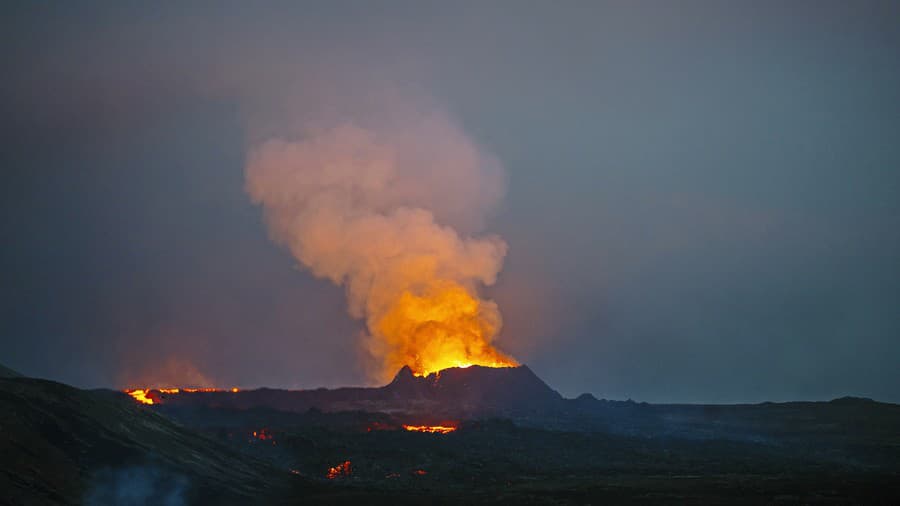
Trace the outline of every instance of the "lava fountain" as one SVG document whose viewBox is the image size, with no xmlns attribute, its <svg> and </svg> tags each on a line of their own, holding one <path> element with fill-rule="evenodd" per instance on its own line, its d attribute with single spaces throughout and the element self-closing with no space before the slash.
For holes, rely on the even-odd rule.
<svg viewBox="0 0 900 506">
<path fill-rule="evenodd" d="M 445 434 L 456 431 L 458 427 L 451 425 L 436 425 L 432 426 L 428 425 L 410 425 L 404 424 L 402 426 L 404 430 L 414 432 Z"/>
</svg>

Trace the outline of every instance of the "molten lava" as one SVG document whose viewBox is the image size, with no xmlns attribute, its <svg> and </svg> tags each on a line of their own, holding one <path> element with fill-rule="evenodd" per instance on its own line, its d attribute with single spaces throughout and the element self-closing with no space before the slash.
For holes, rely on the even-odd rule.
<svg viewBox="0 0 900 506">
<path fill-rule="evenodd" d="M 491 367 L 516 367 L 518 363 L 492 346 L 491 342 L 501 325 L 501 318 L 495 302 L 479 299 L 463 286 L 451 281 L 439 281 L 433 284 L 421 296 L 404 291 L 375 326 L 376 333 L 384 338 L 387 348 L 384 365 L 387 371 L 393 372 L 405 365 L 409 366 L 415 375 L 422 376 L 448 368 L 476 365 Z"/>
<path fill-rule="evenodd" d="M 433 426 L 421 425 L 408 425 L 404 424 L 403 428 L 408 431 L 420 432 L 429 433 L 433 433 L 446 434 L 457 430 L 457 426 L 449 426 L 437 425 Z"/>
<path fill-rule="evenodd" d="M 216 388 L 160 388 L 126 389 L 125 392 L 139 402 L 150 405 L 161 403 L 160 394 L 165 394 L 172 395 L 184 393 L 213 392 L 224 392 L 228 391 L 232 393 L 236 393 L 240 391 L 238 388 L 234 387 L 229 390 L 225 390 Z"/>
<path fill-rule="evenodd" d="M 150 390 L 146 389 L 133 389 L 129 390 L 124 391 L 131 396 L 136 400 L 141 403 L 150 405 L 154 404 L 154 400 L 148 396 Z"/>
<path fill-rule="evenodd" d="M 341 463 L 334 467 L 329 468 L 326 475 L 327 479 L 335 479 L 341 477 L 346 477 L 351 475 L 352 473 L 351 461 L 348 460 Z"/>
</svg>

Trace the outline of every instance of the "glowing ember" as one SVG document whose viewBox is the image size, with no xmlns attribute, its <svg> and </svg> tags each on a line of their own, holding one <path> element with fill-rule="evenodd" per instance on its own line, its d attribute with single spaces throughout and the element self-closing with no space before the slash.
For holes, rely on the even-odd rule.
<svg viewBox="0 0 900 506">
<path fill-rule="evenodd" d="M 426 475 L 427 473 L 428 472 L 422 469 L 417 469 L 413 471 L 413 474 L 420 476 Z"/>
<path fill-rule="evenodd" d="M 438 425 L 434 426 L 420 425 L 408 425 L 404 424 L 403 428 L 408 431 L 445 434 L 455 431 L 458 428 L 454 426 L 446 426 Z"/>
<path fill-rule="evenodd" d="M 258 431 L 252 431 L 252 437 L 264 441 L 269 440 L 273 440 L 274 436 L 265 428 Z"/>
<path fill-rule="evenodd" d="M 379 422 L 372 422 L 369 426 L 365 427 L 367 432 L 389 430 L 396 430 L 397 427 L 393 425 Z"/>
<path fill-rule="evenodd" d="M 351 475 L 352 473 L 351 461 L 348 460 L 341 463 L 334 467 L 329 468 L 326 477 L 329 479 L 335 479 L 341 477 L 346 477 Z"/>
</svg>

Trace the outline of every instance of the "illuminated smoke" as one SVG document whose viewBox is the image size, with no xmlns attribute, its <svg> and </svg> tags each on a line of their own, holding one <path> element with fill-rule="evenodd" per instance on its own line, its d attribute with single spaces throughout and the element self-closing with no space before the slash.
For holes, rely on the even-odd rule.
<svg viewBox="0 0 900 506">
<path fill-rule="evenodd" d="M 377 364 L 372 376 L 384 381 L 405 364 L 420 374 L 454 366 L 479 365 L 506 366 L 516 363 L 491 345 L 503 322 L 496 304 L 479 296 L 479 287 L 494 284 L 507 250 L 506 242 L 494 235 L 475 235 L 488 212 L 502 196 L 503 176 L 499 161 L 479 148 L 442 112 L 428 109 L 380 123 L 370 118 L 307 130 L 296 138 L 267 140 L 256 145 L 249 155 L 246 170 L 247 190 L 254 202 L 262 205 L 273 239 L 285 246 L 314 275 L 345 287 L 351 315 L 366 321 L 368 332 L 364 345 Z"/>
</svg>

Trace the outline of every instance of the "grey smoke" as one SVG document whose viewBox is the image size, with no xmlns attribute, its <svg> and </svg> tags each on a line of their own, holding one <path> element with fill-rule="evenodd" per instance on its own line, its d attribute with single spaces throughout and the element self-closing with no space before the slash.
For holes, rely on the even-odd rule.
<svg viewBox="0 0 900 506">
<path fill-rule="evenodd" d="M 105 468 L 95 474 L 84 501 L 87 506 L 182 506 L 186 504 L 185 496 L 189 486 L 189 481 L 185 476 L 154 466 L 135 466 L 115 469 Z"/>
</svg>

